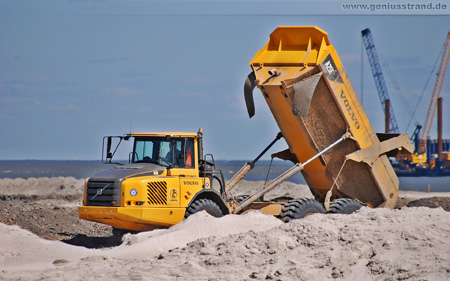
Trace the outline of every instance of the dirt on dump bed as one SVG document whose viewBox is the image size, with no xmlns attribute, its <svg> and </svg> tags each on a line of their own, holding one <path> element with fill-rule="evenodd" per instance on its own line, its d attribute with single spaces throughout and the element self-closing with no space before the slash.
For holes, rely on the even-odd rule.
<svg viewBox="0 0 450 281">
<path fill-rule="evenodd" d="M 84 184 L 84 180 L 79 180 L 72 178 L 43 178 L 33 179 L 26 180 L 20 179 L 6 179 L 0 180 L 0 222 L 9 225 L 17 225 L 43 238 L 51 240 L 60 240 L 70 244 L 84 246 L 90 248 L 100 248 L 120 245 L 121 239 L 113 235 L 112 227 L 99 223 L 78 219 L 78 208 L 81 204 Z M 445 211 L 450 211 L 450 197 L 437 196 L 420 198 L 420 194 L 410 197 L 401 194 L 396 208 L 409 207 L 417 207 L 421 206 L 433 208 L 442 207 Z M 307 186 L 287 182 L 267 195 L 268 199 L 282 196 L 303 197 L 312 197 Z M 236 195 L 249 194 L 259 187 L 263 182 L 253 182 L 243 181 L 237 188 Z"/>
</svg>

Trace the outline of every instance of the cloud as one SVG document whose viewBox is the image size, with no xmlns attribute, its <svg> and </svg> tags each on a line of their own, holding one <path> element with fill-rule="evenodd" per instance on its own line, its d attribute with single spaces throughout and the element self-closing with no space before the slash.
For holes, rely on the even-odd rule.
<svg viewBox="0 0 450 281">
<path fill-rule="evenodd" d="M 25 101 L 26 99 L 21 98 L 14 96 L 0 96 L 0 101 L 2 105 L 14 105 L 19 104 Z"/>
<path fill-rule="evenodd" d="M 69 0 L 69 3 L 107 3 L 107 1 L 105 0 Z"/>
<path fill-rule="evenodd" d="M 39 89 L 48 84 L 49 77 L 45 76 L 39 75 L 35 75 L 23 79 L 6 81 L 0 84 L 0 92 L 4 95 L 9 95 L 28 96 L 35 95 L 39 93 Z"/>
<path fill-rule="evenodd" d="M 181 90 L 171 94 L 173 95 L 171 96 L 182 97 L 186 97 L 191 98 L 196 97 L 200 97 L 206 95 L 202 92 L 198 91 L 191 91 Z"/>
<path fill-rule="evenodd" d="M 182 78 L 181 79 L 181 83 L 189 85 L 197 86 L 201 86 L 208 85 L 212 84 L 214 81 L 210 79 L 203 77 L 184 77 Z"/>
<path fill-rule="evenodd" d="M 129 61 L 131 59 L 124 57 L 120 57 L 122 58 L 109 58 L 97 59 L 89 60 L 85 63 L 88 64 L 99 64 L 112 63 L 125 61 Z"/>
<path fill-rule="evenodd" d="M 396 57 L 391 57 L 389 63 L 391 65 L 417 65 L 421 63 L 421 61 L 419 57 L 417 56 L 394 56 Z"/>
<path fill-rule="evenodd" d="M 30 78 L 25 81 L 31 82 L 35 82 L 46 81 L 48 80 L 48 77 L 46 76 L 31 76 Z"/>
<path fill-rule="evenodd" d="M 72 103 L 68 103 L 64 100 L 58 99 L 52 100 L 52 102 L 49 102 L 41 98 L 33 98 L 13 96 L 0 96 L 0 104 L 6 108 L 10 108 L 10 112 L 19 112 L 23 111 L 30 112 L 46 112 L 48 111 L 60 113 L 63 112 L 77 112 L 82 109 Z"/>
<path fill-rule="evenodd" d="M 349 54 L 345 54 L 339 55 L 340 59 L 345 63 L 349 63 L 360 62 L 361 58 L 361 56 L 360 54 L 352 53 L 347 53 Z"/>
<path fill-rule="evenodd" d="M 143 91 L 137 89 L 126 87 L 116 87 L 114 88 L 107 88 L 102 90 L 102 93 L 106 95 L 120 96 L 125 97 L 135 96 L 139 96 L 143 94 Z"/>
<path fill-rule="evenodd" d="M 143 77 L 148 78 L 146 77 L 157 75 L 157 72 L 155 71 L 146 71 L 148 72 L 133 70 L 127 70 L 129 71 L 124 71 L 119 74 L 118 77 L 125 78 L 130 78 Z"/>
<path fill-rule="evenodd" d="M 387 62 L 390 66 L 397 65 L 417 65 L 421 63 L 419 56 L 410 56 L 407 55 L 403 56 L 391 56 L 389 57 Z M 344 65 L 350 63 L 356 63 L 361 61 L 361 54 L 359 53 L 346 53 L 344 54 L 340 54 L 339 56 L 342 61 L 343 61 Z M 377 54 L 379 55 L 380 63 L 383 64 L 387 61 L 383 58 L 381 54 Z M 368 63 L 366 54 L 364 52 L 364 63 Z"/>
<path fill-rule="evenodd" d="M 19 81 L 17 82 L 7 82 L 5 92 L 9 93 L 10 94 L 24 96 L 22 95 L 28 96 L 36 94 L 36 88 L 34 84 L 29 82 L 23 81 Z"/>
</svg>

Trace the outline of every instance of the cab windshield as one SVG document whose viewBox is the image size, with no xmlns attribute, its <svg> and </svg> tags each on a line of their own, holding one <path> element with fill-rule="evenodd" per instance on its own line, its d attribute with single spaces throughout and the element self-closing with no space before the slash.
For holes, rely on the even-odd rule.
<svg viewBox="0 0 450 281">
<path fill-rule="evenodd" d="M 168 167 L 193 168 L 194 154 L 194 143 L 193 138 L 171 138 L 157 137 L 149 138 L 139 137 L 135 139 L 132 159 L 132 163 L 153 163 L 161 166 Z"/>
</svg>

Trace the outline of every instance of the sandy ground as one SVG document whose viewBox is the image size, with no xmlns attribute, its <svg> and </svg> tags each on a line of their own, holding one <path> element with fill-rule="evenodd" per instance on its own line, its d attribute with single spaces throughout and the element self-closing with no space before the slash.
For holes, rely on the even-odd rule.
<svg viewBox="0 0 450 281">
<path fill-rule="evenodd" d="M 450 280 L 450 193 L 400 192 L 400 199 L 396 210 L 363 208 L 352 215 L 315 215 L 288 223 L 283 223 L 274 217 L 253 212 L 243 215 L 231 215 L 216 219 L 205 213 L 200 213 L 169 229 L 124 235 L 123 240 L 113 235 L 111 227 L 78 219 L 77 206 L 81 203 L 84 181 L 71 178 L 40 178 L 36 179 L 0 179 L 0 280 L 108 280 L 113 279 L 136 280 Z M 269 199 L 283 196 L 298 197 L 311 197 L 307 186 L 285 183 L 265 196 Z M 236 188 L 235 195 L 248 194 L 263 183 L 245 181 Z"/>
</svg>

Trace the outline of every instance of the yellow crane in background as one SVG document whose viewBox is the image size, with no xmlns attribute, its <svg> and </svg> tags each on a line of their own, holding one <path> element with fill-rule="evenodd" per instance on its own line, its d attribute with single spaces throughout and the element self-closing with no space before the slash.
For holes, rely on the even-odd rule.
<svg viewBox="0 0 450 281">
<path fill-rule="evenodd" d="M 427 113 L 421 137 L 420 139 L 418 151 L 413 155 L 413 163 L 427 163 L 426 150 L 426 145 L 429 138 L 429 134 L 436 110 L 438 98 L 439 98 L 448 63 L 450 56 L 450 48 L 449 44 L 450 38 L 450 32 L 449 32 L 446 39 L 445 45 L 441 59 L 440 66 L 438 71 L 434 88 L 432 96 Z"/>
</svg>

